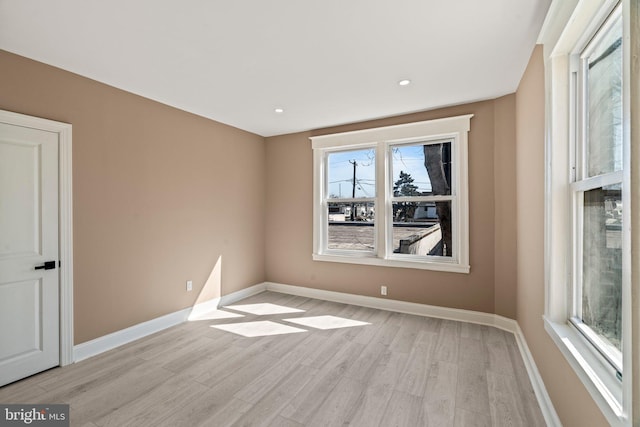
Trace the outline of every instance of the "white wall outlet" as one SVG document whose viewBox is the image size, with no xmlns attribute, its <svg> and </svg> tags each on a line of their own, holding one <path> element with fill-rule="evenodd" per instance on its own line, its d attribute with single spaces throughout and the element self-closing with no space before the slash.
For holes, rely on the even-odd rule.
<svg viewBox="0 0 640 427">
<path fill-rule="evenodd" d="M 380 293 L 381 291 L 381 295 L 386 296 L 387 294 L 387 286 L 381 286 Z"/>
<path fill-rule="evenodd" d="M 192 291 L 193 287 L 193 282 L 190 280 L 189 279 L 186 283 L 186 290 L 188 291 Z"/>
</svg>

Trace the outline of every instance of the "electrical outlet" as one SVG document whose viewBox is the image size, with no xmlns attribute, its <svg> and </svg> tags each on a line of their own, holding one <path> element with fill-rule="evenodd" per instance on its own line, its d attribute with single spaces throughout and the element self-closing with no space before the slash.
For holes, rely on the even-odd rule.
<svg viewBox="0 0 640 427">
<path fill-rule="evenodd" d="M 188 291 L 192 291 L 193 286 L 193 282 L 190 280 L 186 282 L 186 290 Z"/>
<path fill-rule="evenodd" d="M 381 291 L 381 295 L 386 296 L 387 294 L 387 286 L 381 286 L 380 293 Z"/>
</svg>

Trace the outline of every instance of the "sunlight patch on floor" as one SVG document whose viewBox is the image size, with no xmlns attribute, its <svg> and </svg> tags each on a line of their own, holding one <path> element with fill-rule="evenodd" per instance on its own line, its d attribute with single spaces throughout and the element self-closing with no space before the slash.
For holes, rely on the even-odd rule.
<svg viewBox="0 0 640 427">
<path fill-rule="evenodd" d="M 253 337 L 278 335 L 303 332 L 307 332 L 306 330 L 269 321 L 255 321 L 253 322 L 247 322 L 219 325 L 211 325 L 211 327 L 240 335 L 246 337 Z"/>
<path fill-rule="evenodd" d="M 226 306 L 225 308 L 252 314 L 257 315 L 271 315 L 278 314 L 295 313 L 304 312 L 305 310 L 298 309 L 269 303 L 257 303 L 255 304 L 234 305 Z"/>
<path fill-rule="evenodd" d="M 282 319 L 285 321 L 313 328 L 326 330 L 358 326 L 370 325 L 370 323 L 349 319 L 328 315 L 321 316 L 298 318 Z"/>
<path fill-rule="evenodd" d="M 188 318 L 190 321 L 205 320 L 215 320 L 246 317 L 244 315 L 237 313 L 230 312 L 222 310 L 213 310 L 207 312 L 201 313 Z"/>
</svg>

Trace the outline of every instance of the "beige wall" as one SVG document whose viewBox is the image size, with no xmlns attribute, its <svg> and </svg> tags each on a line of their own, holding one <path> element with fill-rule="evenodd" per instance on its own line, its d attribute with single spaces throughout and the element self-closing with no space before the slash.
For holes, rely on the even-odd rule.
<svg viewBox="0 0 640 427">
<path fill-rule="evenodd" d="M 537 46 L 532 56 L 516 94 L 516 172 L 517 216 L 517 319 L 563 425 L 568 426 L 604 426 L 608 424 L 584 387 L 544 329 L 542 317 L 544 313 L 544 94 L 544 71 L 542 48 Z"/>
<path fill-rule="evenodd" d="M 513 181 L 513 167 L 494 169 L 494 160 L 513 159 L 514 150 L 495 156 L 496 137 L 501 149 L 514 141 L 513 108 L 515 97 L 511 95 L 498 100 L 481 102 L 426 112 L 303 133 L 266 138 L 267 171 L 266 276 L 269 281 L 362 295 L 379 296 L 380 285 L 388 285 L 388 298 L 434 305 L 467 309 L 493 313 L 498 307 L 500 314 L 515 317 L 515 270 L 511 267 L 499 274 L 501 284 L 499 288 L 494 287 L 495 270 L 503 268 L 504 262 L 494 262 L 496 249 L 509 262 L 516 262 L 512 251 L 515 246 L 515 235 L 500 235 L 500 242 L 496 242 L 494 230 L 497 221 L 513 215 L 515 205 L 513 189 L 504 192 L 501 184 L 500 213 L 495 215 L 496 183 L 505 179 Z M 309 136 L 425 120 L 474 113 L 469 137 L 470 211 L 470 274 L 448 273 L 423 270 L 379 267 L 312 261 L 312 152 Z M 503 116 L 496 120 L 496 110 Z M 515 220 L 506 220 L 513 226 Z"/>
<path fill-rule="evenodd" d="M 495 289 L 495 313 L 512 319 L 516 319 L 517 297 L 517 251 L 516 196 L 516 183 L 514 178 L 516 173 L 515 158 L 516 160 L 515 95 L 509 95 L 495 100 L 495 104 L 494 177 L 495 211 L 495 245 L 494 249 Z"/>
<path fill-rule="evenodd" d="M 215 274 L 205 292 L 208 297 L 226 294 L 264 281 L 264 142 L 259 136 L 192 115 L 40 63 L 0 51 L 0 109 L 66 122 L 73 125 L 74 302 L 75 344 L 193 305 L 216 263 L 221 271 L 221 285 Z M 185 280 L 194 280 L 194 292 L 185 292 Z"/>
</svg>

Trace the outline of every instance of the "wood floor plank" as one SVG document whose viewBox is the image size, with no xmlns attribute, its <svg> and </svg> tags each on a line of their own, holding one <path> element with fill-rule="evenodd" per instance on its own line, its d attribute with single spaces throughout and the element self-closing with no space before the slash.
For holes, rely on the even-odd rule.
<svg viewBox="0 0 640 427">
<path fill-rule="evenodd" d="M 386 321 L 376 328 L 377 330 L 373 335 L 372 341 L 374 341 L 388 348 L 394 340 L 398 333 L 400 329 L 399 325 L 394 323 L 390 316 Z"/>
<path fill-rule="evenodd" d="M 389 319 L 391 312 L 373 309 L 369 309 L 369 312 L 362 320 L 370 323 L 370 325 L 363 327 L 361 333 L 354 338 L 356 342 L 367 345 L 374 341 L 380 342 L 381 344 L 388 345 L 390 341 L 385 343 L 380 340 L 380 332 Z"/>
<path fill-rule="evenodd" d="M 504 332 L 495 328 L 485 328 L 487 332 L 483 334 L 483 340 L 487 349 L 489 366 L 488 369 L 493 372 L 498 374 L 515 375 L 514 369 L 509 352 Z"/>
<path fill-rule="evenodd" d="M 459 350 L 457 363 L 462 365 L 473 366 L 479 370 L 485 370 L 489 368 L 489 353 L 486 344 L 482 341 L 466 337 L 460 337 L 459 344 Z"/>
<path fill-rule="evenodd" d="M 173 376 L 147 393 L 137 396 L 130 402 L 96 420 L 97 424 L 102 427 L 118 427 L 148 425 L 155 425 L 168 418 L 176 411 L 195 398 L 208 390 L 208 388 L 200 384 L 193 382 L 190 378 L 182 376 Z"/>
<path fill-rule="evenodd" d="M 163 353 L 152 360 L 164 368 L 174 372 L 181 372 L 193 365 L 195 363 L 211 354 L 212 349 L 217 345 L 225 345 L 207 337 L 198 337 L 198 338 L 185 344 L 185 345 L 170 352 Z"/>
<path fill-rule="evenodd" d="M 485 326 L 473 323 L 461 322 L 460 329 L 460 334 L 461 338 L 469 338 L 477 340 L 482 340 L 482 330 Z"/>
<path fill-rule="evenodd" d="M 398 331 L 394 339 L 390 344 L 390 345 L 395 351 L 403 353 L 410 353 L 416 340 L 421 325 L 415 321 L 414 316 L 406 314 L 402 314 Z"/>
<path fill-rule="evenodd" d="M 217 385 L 221 382 L 232 376 L 237 372 L 244 376 L 247 376 L 246 367 L 255 370 L 254 365 L 261 365 L 257 367 L 261 369 L 262 365 L 266 365 L 276 360 L 276 359 L 265 354 L 262 346 L 262 342 L 258 339 L 251 345 L 241 350 L 237 348 L 232 358 L 228 358 L 221 360 L 216 364 L 209 364 L 209 369 L 204 372 L 202 376 L 195 380 L 207 386 L 212 387 Z"/>
<path fill-rule="evenodd" d="M 234 424 L 234 426 L 268 426 L 278 416 L 280 412 L 293 397 L 308 383 L 318 374 L 315 369 L 302 365 L 298 365 L 287 375 L 282 377 L 280 382 L 278 382 L 256 402 L 252 402 L 251 408 L 240 417 Z M 241 397 L 241 394 L 236 395 Z"/>
<path fill-rule="evenodd" d="M 307 425 L 311 427 L 329 427 L 343 424 L 345 421 L 351 419 L 357 405 L 360 400 L 364 389 L 362 382 L 347 377 L 343 377 L 318 409 L 314 417 L 312 417 Z"/>
<path fill-rule="evenodd" d="M 529 425 L 524 418 L 524 413 L 522 405 L 518 398 L 518 391 L 515 376 L 498 374 L 491 371 L 487 371 L 487 378 L 492 424 L 499 427 L 505 426 L 522 427 Z"/>
<path fill-rule="evenodd" d="M 202 384 L 219 380 L 222 375 L 218 375 L 218 373 L 225 373 L 226 366 L 231 366 L 229 369 L 233 368 L 231 361 L 236 359 L 243 353 L 244 349 L 236 346 L 227 346 L 223 348 L 217 347 L 204 357 L 196 360 L 189 366 L 180 371 L 173 371 L 172 367 L 162 366 L 166 369 L 170 370 L 183 376 L 187 376 L 196 381 Z"/>
<path fill-rule="evenodd" d="M 454 425 L 456 427 L 492 427 L 492 423 L 490 414 L 486 413 L 479 413 L 462 409 L 456 409 Z"/>
<path fill-rule="evenodd" d="M 83 393 L 69 399 L 71 417 L 75 423 L 94 421 L 120 408 L 140 396 L 149 392 L 164 382 L 174 374 L 169 371 L 150 364 L 144 364 L 132 371 L 126 376 L 116 376 L 110 382 L 88 389 Z"/>
<path fill-rule="evenodd" d="M 39 396 L 36 403 L 69 403 L 85 395 L 109 386 L 116 379 L 135 375 L 136 370 L 142 369 L 145 370 L 158 368 L 154 365 L 148 365 L 142 359 L 134 358 L 126 358 L 122 364 L 118 363 L 99 365 L 91 365 L 93 372 L 82 370 L 66 369 L 67 373 L 63 376 L 58 378 L 58 382 L 51 382 L 48 379 L 46 384 L 47 392 Z"/>
<path fill-rule="evenodd" d="M 490 413 L 487 379 L 487 371 L 478 369 L 472 365 L 458 365 L 458 375 L 456 387 L 456 409 L 463 409 L 475 412 L 484 413 Z"/>
<path fill-rule="evenodd" d="M 251 361 L 242 366 L 238 367 L 231 375 L 228 375 L 219 381 L 209 382 L 211 389 L 223 395 L 233 396 L 277 362 L 277 359 L 265 354 L 254 355 Z"/>
<path fill-rule="evenodd" d="M 360 381 L 365 381 L 371 374 L 371 372 L 375 369 L 378 362 L 383 355 L 387 348 L 387 347 L 377 342 L 374 341 L 367 345 L 360 354 L 356 356 L 356 360 L 354 362 L 345 373 L 345 376 Z"/>
<path fill-rule="evenodd" d="M 251 409 L 251 406 L 245 402 L 239 399 L 233 398 L 225 405 L 218 408 L 213 414 L 199 422 L 198 424 L 193 424 L 197 427 L 226 426 L 231 426 L 247 412 Z M 184 424 L 185 427 L 189 426 L 188 424 Z M 182 420 L 178 420 L 180 423 Z"/>
<path fill-rule="evenodd" d="M 321 342 L 321 337 L 314 335 L 316 334 L 300 333 L 283 335 L 280 339 L 278 344 L 264 350 L 270 355 L 277 358 L 283 358 L 289 356 L 298 349 L 307 347 L 313 339 L 317 339 L 317 343 Z"/>
<path fill-rule="evenodd" d="M 283 378 L 286 378 L 294 372 L 301 370 L 299 360 L 301 357 L 295 358 L 289 357 L 285 357 L 280 359 L 272 359 L 275 363 L 269 368 L 260 373 L 256 378 L 249 382 L 236 393 L 235 397 L 239 398 L 247 402 L 254 404 L 265 397 L 272 389 L 276 388 Z M 316 374 L 318 370 L 310 367 L 304 366 L 304 374 L 311 377 Z"/>
<path fill-rule="evenodd" d="M 234 310 L 243 317 L 192 321 L 184 323 L 67 367 L 54 369 L 0 388 L 0 401 L 4 403 L 67 403 L 71 405 L 71 424 L 90 427 L 121 426 L 232 426 L 299 427 L 308 425 L 393 426 L 474 426 L 509 425 L 544 426 L 544 421 L 513 334 L 492 327 L 423 317 L 265 291 L 236 304 L 273 304 L 305 311 L 296 313 L 257 315 Z M 283 319 L 328 315 L 367 322 L 367 325 L 325 330 L 304 326 L 305 332 L 285 335 L 247 337 L 211 327 L 215 325 L 265 320 L 290 325 Z"/>
<path fill-rule="evenodd" d="M 243 413 L 249 409 L 251 405 L 245 402 L 227 395 L 223 395 L 211 390 L 207 390 L 178 409 L 170 416 L 158 422 L 157 426 L 165 427 L 228 426 L 241 417 Z"/>
<path fill-rule="evenodd" d="M 396 385 L 395 389 L 418 397 L 424 396 L 428 376 L 432 358 L 438 335 L 432 332 L 421 331 L 419 331 L 414 344 L 409 354 L 405 368 L 401 374 Z"/>
<path fill-rule="evenodd" d="M 302 363 L 308 366 L 320 369 L 330 361 L 335 359 L 336 349 L 354 348 L 354 354 L 358 354 L 364 347 L 364 345 L 352 342 L 346 337 L 339 335 L 332 335 L 327 337 L 319 348 L 316 349 L 315 353 L 310 354 Z"/>
<path fill-rule="evenodd" d="M 278 415 L 278 416 L 274 418 L 268 427 L 304 427 L 303 424 L 294 421 Z"/>
<path fill-rule="evenodd" d="M 355 355 L 361 351 L 362 345 L 355 343 L 347 343 L 338 348 L 334 356 L 323 365 L 319 367 L 318 372 L 314 377 L 289 403 L 282 411 L 281 415 L 298 422 L 305 423 L 314 415 L 317 409 L 329 395 L 333 389 L 344 375 L 344 374 L 355 359 Z"/>
<path fill-rule="evenodd" d="M 414 427 L 419 425 L 421 409 L 421 398 L 397 391 L 394 391 L 387 406 L 383 417 L 378 425 L 382 427 Z"/>
<path fill-rule="evenodd" d="M 453 425 L 455 414 L 458 365 L 454 363 L 441 361 L 436 361 L 431 364 L 430 368 L 423 400 L 421 415 L 421 424 L 425 426 L 448 426 Z"/>
<path fill-rule="evenodd" d="M 47 393 L 47 391 L 38 385 L 38 375 L 28 378 L 0 388 L 0 402 L 6 404 L 35 402 L 40 401 L 39 397 Z"/>
<path fill-rule="evenodd" d="M 110 351 L 108 357 L 97 359 L 92 358 L 87 360 L 83 363 L 63 367 L 59 369 L 56 375 L 42 378 L 37 384 L 45 390 L 54 391 L 59 391 L 79 386 L 90 387 L 94 382 L 103 379 L 109 379 L 115 375 L 126 373 L 130 370 L 145 363 L 145 361 L 134 356 L 125 349 L 122 354 L 122 357 L 118 357 L 118 351 L 114 350 Z"/>
<path fill-rule="evenodd" d="M 450 361 L 458 359 L 458 355 L 460 332 L 460 322 L 448 320 L 441 320 L 438 339 L 434 353 L 434 360 Z"/>
<path fill-rule="evenodd" d="M 368 427 L 377 425 L 379 421 L 383 418 L 385 411 L 393 393 L 393 388 L 382 384 L 376 384 L 365 387 L 361 399 L 355 407 L 350 419 L 348 420 L 349 426 L 357 426 Z"/>
</svg>

